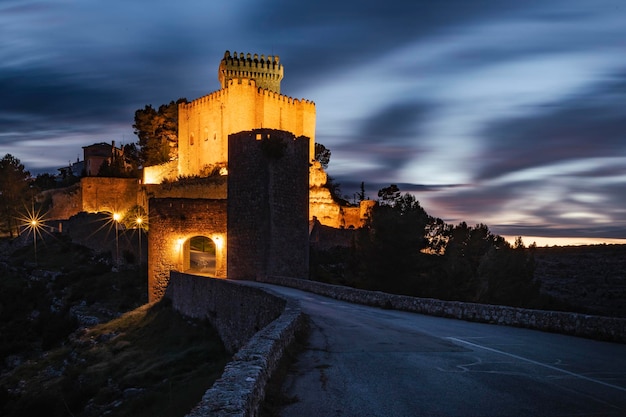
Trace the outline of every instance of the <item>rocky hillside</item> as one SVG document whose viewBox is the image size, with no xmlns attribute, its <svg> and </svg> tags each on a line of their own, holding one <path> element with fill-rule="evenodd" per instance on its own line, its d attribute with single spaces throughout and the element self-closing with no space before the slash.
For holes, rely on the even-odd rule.
<svg viewBox="0 0 626 417">
<path fill-rule="evenodd" d="M 56 235 L 39 242 L 36 255 L 33 244 L 20 246 L 19 242 L 0 241 L 0 386 L 0 416 L 121 416 L 184 415 L 199 401 L 203 393 L 221 373 L 229 357 L 215 331 L 205 323 L 186 319 L 163 303 L 147 305 L 147 281 L 144 269 L 132 264 L 118 268 L 113 265 L 110 255 L 98 255 L 91 250 L 70 242 L 67 237 Z"/>
</svg>

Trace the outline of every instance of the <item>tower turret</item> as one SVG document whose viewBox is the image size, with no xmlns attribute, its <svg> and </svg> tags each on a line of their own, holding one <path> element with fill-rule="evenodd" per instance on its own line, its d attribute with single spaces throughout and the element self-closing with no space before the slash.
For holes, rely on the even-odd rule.
<svg viewBox="0 0 626 417">
<path fill-rule="evenodd" d="M 226 51 L 218 69 L 218 76 L 222 89 L 226 88 L 228 81 L 232 79 L 246 78 L 255 80 L 257 86 L 275 92 L 280 93 L 280 83 L 284 75 L 284 69 L 282 64 L 280 64 L 278 56 L 268 56 L 267 58 L 263 55 L 259 57 L 256 53 L 252 56 L 249 52 L 244 57 L 244 52 L 238 55 L 235 51 L 231 56 L 230 51 Z"/>
</svg>

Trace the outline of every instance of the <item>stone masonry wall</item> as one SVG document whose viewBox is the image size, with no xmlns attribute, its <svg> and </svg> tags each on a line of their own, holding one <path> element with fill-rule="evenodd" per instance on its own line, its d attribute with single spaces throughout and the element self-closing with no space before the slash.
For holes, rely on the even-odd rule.
<svg viewBox="0 0 626 417">
<path fill-rule="evenodd" d="M 212 239 L 216 244 L 216 276 L 221 277 L 226 277 L 226 244 L 218 245 L 216 236 L 226 241 L 226 200 L 202 199 L 187 199 L 165 198 L 163 199 L 150 199 L 150 226 L 148 246 L 148 288 L 150 301 L 155 301 L 161 298 L 164 294 L 169 281 L 170 270 L 183 270 L 185 261 L 184 257 L 185 247 L 192 236 L 205 236 Z"/>
<path fill-rule="evenodd" d="M 160 184 L 147 184 L 143 186 L 145 192 L 148 200 L 151 198 L 198 198 L 227 199 L 227 188 L 228 176 L 212 176 L 212 177 L 185 179 L 179 181 L 167 182 Z"/>
<path fill-rule="evenodd" d="M 65 220 L 82 211 L 82 190 L 79 183 L 74 185 L 60 189 L 47 190 L 42 193 L 45 199 L 50 198 L 51 206 L 46 214 L 46 219 L 57 220 Z"/>
<path fill-rule="evenodd" d="M 92 212 L 113 212 L 123 213 L 134 206 L 141 203 L 139 196 L 139 181 L 135 178 L 120 178 L 98 177 L 85 177 L 81 179 L 81 183 L 83 206 L 81 211 Z"/>
<path fill-rule="evenodd" d="M 285 308 L 286 300 L 269 294 L 261 289 L 243 285 L 235 282 L 193 275 L 172 271 L 165 297 L 171 299 L 173 308 L 187 316 L 200 319 L 206 319 L 215 327 L 227 350 L 232 353 L 236 352 L 255 334 L 279 316 Z"/>
<path fill-rule="evenodd" d="M 296 288 L 337 299 L 345 301 L 384 308 L 408 311 L 435 316 L 446 317 L 470 321 L 529 328 L 539 330 L 595 339 L 626 343 L 626 319 L 563 312 L 534 310 L 503 306 L 439 300 L 413 297 L 361 290 L 348 287 L 331 285 L 308 280 L 271 276 L 256 280 Z"/>
<path fill-rule="evenodd" d="M 316 113 L 315 104 L 307 100 L 300 100 L 285 96 L 275 92 L 259 88 L 253 79 L 240 78 L 228 80 L 225 88 L 187 103 L 180 103 L 178 109 L 178 175 L 197 175 L 205 166 L 227 162 L 230 168 L 230 161 L 228 157 L 229 135 L 239 132 L 263 127 L 268 128 L 281 129 L 311 138 L 310 146 L 308 154 L 312 160 L 314 153 L 315 123 Z"/>
<path fill-rule="evenodd" d="M 294 340 L 296 334 L 305 327 L 305 318 L 297 302 L 283 299 L 260 289 L 234 282 L 172 272 L 169 285 L 165 296 L 172 300 L 172 307 L 186 316 L 208 320 L 215 327 L 228 350 L 235 353 L 233 359 L 226 367 L 222 375 L 204 395 L 201 401 L 187 416 L 191 417 L 257 416 L 264 397 L 267 384 L 277 368 L 287 348 Z"/>
<path fill-rule="evenodd" d="M 302 137 L 296 138 L 292 133 L 271 129 L 259 129 L 251 131 L 230 135 L 229 150 L 228 222 L 228 251 L 229 279 L 252 279 L 260 275 L 308 276 L 308 255 L 309 251 L 308 234 L 308 138 Z M 284 149 L 277 143 L 282 141 Z"/>
</svg>

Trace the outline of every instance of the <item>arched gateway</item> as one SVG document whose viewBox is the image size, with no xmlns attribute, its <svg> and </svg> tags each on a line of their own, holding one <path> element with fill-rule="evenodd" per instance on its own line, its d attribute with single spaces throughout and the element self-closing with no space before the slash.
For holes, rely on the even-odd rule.
<svg viewBox="0 0 626 417">
<path fill-rule="evenodd" d="M 169 271 L 174 270 L 205 274 L 220 278 L 226 278 L 226 200 L 172 198 L 150 199 L 150 214 L 151 228 L 149 234 L 148 252 L 149 256 L 148 272 L 150 301 L 156 301 L 162 297 L 169 281 Z M 198 265 L 192 263 L 192 251 L 196 249 L 196 254 L 201 251 L 202 247 L 194 249 L 192 244 L 207 243 L 208 239 L 214 246 L 214 257 L 212 274 Z M 197 238 L 202 236 L 205 240 Z"/>
</svg>

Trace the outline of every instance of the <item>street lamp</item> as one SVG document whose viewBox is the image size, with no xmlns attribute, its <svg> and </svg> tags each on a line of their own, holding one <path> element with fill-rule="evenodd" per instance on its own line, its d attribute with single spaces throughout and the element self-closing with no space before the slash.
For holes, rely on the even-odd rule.
<svg viewBox="0 0 626 417">
<path fill-rule="evenodd" d="M 142 229 L 143 219 L 141 216 L 137 216 L 135 220 L 135 223 L 137 227 L 138 233 L 138 239 L 139 245 L 138 249 L 139 259 L 139 265 L 141 268 L 141 258 L 142 252 L 141 239 Z"/>
<path fill-rule="evenodd" d="M 115 212 L 117 213 L 113 213 L 113 218 L 115 226 L 115 230 L 116 248 L 116 264 L 119 268 L 119 250 L 118 235 L 119 221 L 121 217 L 119 213 Z"/>
<path fill-rule="evenodd" d="M 22 226 L 24 227 L 24 231 L 28 231 L 29 235 L 31 232 L 33 235 L 34 257 L 36 266 L 38 262 L 37 255 L 37 234 L 40 234 L 43 229 L 44 231 L 44 217 L 39 211 L 35 211 L 34 207 L 30 210 L 26 209 L 26 215 L 20 217 L 19 220 L 23 221 Z"/>
<path fill-rule="evenodd" d="M 37 243 L 36 236 L 39 226 L 39 222 L 37 218 L 33 218 L 30 223 L 30 227 L 33 232 L 34 255 L 35 261 L 35 265 L 39 264 L 38 263 L 37 256 Z"/>
</svg>

